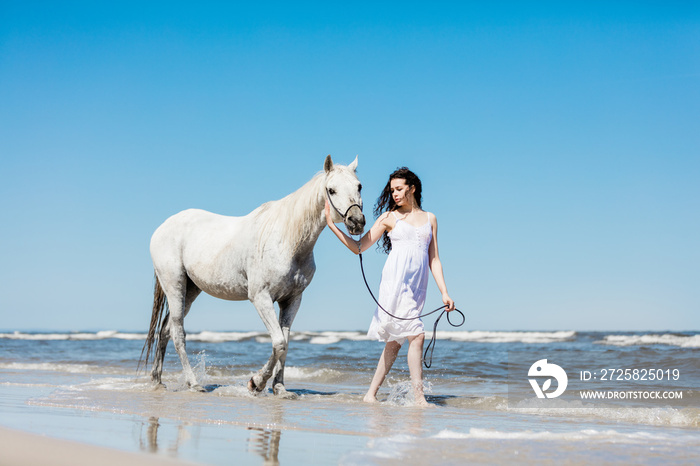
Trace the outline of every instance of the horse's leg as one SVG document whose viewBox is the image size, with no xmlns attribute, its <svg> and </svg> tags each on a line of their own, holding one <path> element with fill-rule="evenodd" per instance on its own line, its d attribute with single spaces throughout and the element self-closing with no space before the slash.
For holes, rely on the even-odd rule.
<svg viewBox="0 0 700 466">
<path fill-rule="evenodd" d="M 273 352 L 271 357 L 263 367 L 251 379 L 248 384 L 249 390 L 260 392 L 265 388 L 267 382 L 271 376 L 278 360 L 286 354 L 287 342 L 277 319 L 273 301 L 268 293 L 259 293 L 250 300 L 256 308 L 271 337 Z"/>
<path fill-rule="evenodd" d="M 169 317 L 168 332 L 173 341 L 174 346 L 178 354 L 183 368 L 183 372 L 187 385 L 192 389 L 198 391 L 206 391 L 197 382 L 186 352 L 186 336 L 184 328 L 184 318 L 191 304 L 199 293 L 198 289 L 188 293 L 188 286 L 191 282 L 183 271 L 182 276 L 174 283 L 167 287 L 163 284 L 168 301 L 169 307 Z M 161 357 L 164 357 L 164 351 Z"/>
<path fill-rule="evenodd" d="M 287 351 L 278 359 L 275 369 L 275 375 L 273 381 L 273 390 L 276 395 L 291 397 L 292 394 L 286 391 L 284 384 L 284 372 L 289 342 L 290 329 L 294 319 L 299 309 L 301 302 L 301 294 L 291 300 L 280 302 L 280 309 L 279 320 L 283 335 L 287 344 Z"/>
<path fill-rule="evenodd" d="M 162 372 L 166 353 L 166 349 L 170 339 L 170 314 L 166 314 L 163 321 L 159 335 L 154 360 L 152 374 L 152 380 L 162 386 Z M 187 277 L 184 314 L 186 316 L 189 311 L 192 303 L 202 291 Z"/>
</svg>

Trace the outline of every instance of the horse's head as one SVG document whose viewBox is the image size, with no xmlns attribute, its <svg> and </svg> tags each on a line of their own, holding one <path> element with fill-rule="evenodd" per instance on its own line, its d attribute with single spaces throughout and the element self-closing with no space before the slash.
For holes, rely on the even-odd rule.
<svg viewBox="0 0 700 466">
<path fill-rule="evenodd" d="M 324 168 L 326 175 L 326 196 L 331 205 L 331 214 L 333 222 L 338 222 L 343 221 L 347 228 L 350 234 L 357 235 L 363 233 L 366 221 L 362 211 L 361 184 L 356 174 L 357 165 L 358 163 L 357 158 L 348 166 L 337 165 L 333 163 L 330 154 L 325 158 Z"/>
</svg>

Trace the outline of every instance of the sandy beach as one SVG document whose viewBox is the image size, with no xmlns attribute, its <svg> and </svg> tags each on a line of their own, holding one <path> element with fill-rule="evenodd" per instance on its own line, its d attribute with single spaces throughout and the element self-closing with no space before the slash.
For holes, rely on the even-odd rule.
<svg viewBox="0 0 700 466">
<path fill-rule="evenodd" d="M 65 466 L 85 465 L 120 466 L 127 464 L 131 466 L 183 466 L 196 464 L 158 455 L 148 454 L 140 454 L 102 447 L 71 441 L 58 439 L 4 428 L 0 427 L 0 448 L 1 453 L 0 464 L 10 466 L 37 466 L 42 465 Z"/>
</svg>

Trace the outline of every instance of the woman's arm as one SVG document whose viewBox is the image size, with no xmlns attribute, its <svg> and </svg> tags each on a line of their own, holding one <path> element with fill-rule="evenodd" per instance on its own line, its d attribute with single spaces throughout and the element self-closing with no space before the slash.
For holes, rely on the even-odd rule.
<svg viewBox="0 0 700 466">
<path fill-rule="evenodd" d="M 380 238 L 387 229 L 386 221 L 387 217 L 386 213 L 380 216 L 371 228 L 360 240 L 358 249 L 358 242 L 340 230 L 333 222 L 331 218 L 329 202 L 326 200 L 325 212 L 327 223 L 330 229 L 347 248 L 355 254 L 358 254 L 367 250 Z"/>
<path fill-rule="evenodd" d="M 455 309 L 455 304 L 448 294 L 443 272 L 443 268 L 439 257 L 437 237 L 437 220 L 434 214 L 430 218 L 433 235 L 429 247 L 429 266 L 439 289 L 442 294 L 442 298 L 448 312 Z"/>
</svg>

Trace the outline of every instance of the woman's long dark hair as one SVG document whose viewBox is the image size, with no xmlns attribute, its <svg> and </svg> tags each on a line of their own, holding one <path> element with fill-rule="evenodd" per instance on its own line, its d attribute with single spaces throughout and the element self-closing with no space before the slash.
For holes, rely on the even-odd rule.
<svg viewBox="0 0 700 466">
<path fill-rule="evenodd" d="M 422 209 L 422 184 L 417 175 L 405 167 L 401 167 L 391 173 L 387 183 L 375 204 L 374 211 L 375 218 L 378 218 L 382 213 L 397 210 L 396 204 L 391 193 L 391 181 L 395 179 L 403 179 L 409 187 L 415 187 L 413 195 L 418 207 Z M 391 252 L 391 241 L 386 232 L 382 235 L 382 240 L 378 244 L 378 248 L 387 253 Z"/>
</svg>

